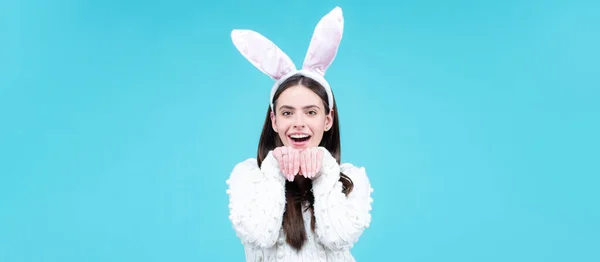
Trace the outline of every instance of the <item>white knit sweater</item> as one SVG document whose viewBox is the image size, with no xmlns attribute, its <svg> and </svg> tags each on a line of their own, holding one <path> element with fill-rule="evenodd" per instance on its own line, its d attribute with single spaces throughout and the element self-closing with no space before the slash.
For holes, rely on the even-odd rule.
<svg viewBox="0 0 600 262">
<path fill-rule="evenodd" d="M 246 261 L 356 261 L 349 251 L 371 221 L 370 213 L 372 200 L 371 195 L 372 189 L 364 168 L 346 164 L 338 165 L 335 159 L 325 148 L 320 148 L 324 153 L 320 177 L 313 181 L 314 213 L 316 221 L 315 232 L 310 229 L 310 211 L 304 212 L 304 216 L 307 240 L 302 249 L 298 252 L 286 243 L 282 223 L 285 201 L 285 177 L 281 174 L 277 161 L 270 151 L 259 169 L 256 159 L 251 158 L 236 165 L 227 181 L 229 198 L 230 219 L 236 234 L 244 245 Z M 339 181 L 341 171 L 353 181 L 354 188 L 347 197 L 342 191 L 342 185 Z"/>
</svg>

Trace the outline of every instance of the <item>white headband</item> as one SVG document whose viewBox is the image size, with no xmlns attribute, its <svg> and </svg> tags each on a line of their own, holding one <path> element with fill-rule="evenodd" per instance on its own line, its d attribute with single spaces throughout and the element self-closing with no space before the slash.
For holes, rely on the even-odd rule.
<svg viewBox="0 0 600 262">
<path fill-rule="evenodd" d="M 231 37 L 234 44 L 241 54 L 263 73 L 276 80 L 270 92 L 270 101 L 271 109 L 274 110 L 273 105 L 273 97 L 280 84 L 293 75 L 300 74 L 316 81 L 322 85 L 326 90 L 330 109 L 333 109 L 333 95 L 329 84 L 324 77 L 326 71 L 333 61 L 336 55 L 343 33 L 344 21 L 342 11 L 340 7 L 335 7 L 319 21 L 314 31 L 302 68 L 299 71 L 291 60 L 279 47 L 262 35 L 252 30 L 238 29 L 234 29 L 231 33 Z"/>
</svg>

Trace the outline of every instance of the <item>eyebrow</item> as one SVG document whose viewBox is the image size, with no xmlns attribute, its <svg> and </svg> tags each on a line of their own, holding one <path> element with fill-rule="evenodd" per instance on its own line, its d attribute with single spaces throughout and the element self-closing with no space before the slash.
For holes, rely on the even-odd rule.
<svg viewBox="0 0 600 262">
<path fill-rule="evenodd" d="M 301 109 L 307 110 L 305 109 L 316 108 L 320 109 L 321 108 L 316 105 L 307 105 L 309 106 L 305 106 Z M 286 109 L 293 110 L 294 108 L 290 106 L 286 105 L 283 105 L 278 109 L 283 110 L 281 109 Z"/>
</svg>

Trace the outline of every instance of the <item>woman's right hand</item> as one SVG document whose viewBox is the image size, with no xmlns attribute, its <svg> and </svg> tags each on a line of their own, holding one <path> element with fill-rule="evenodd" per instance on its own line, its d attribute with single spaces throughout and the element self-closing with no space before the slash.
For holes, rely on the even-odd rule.
<svg viewBox="0 0 600 262">
<path fill-rule="evenodd" d="M 299 173 L 300 169 L 300 151 L 291 147 L 284 146 L 280 147 L 274 148 L 273 155 L 277 160 L 279 164 L 281 171 L 288 181 L 293 181 L 295 176 Z"/>
</svg>

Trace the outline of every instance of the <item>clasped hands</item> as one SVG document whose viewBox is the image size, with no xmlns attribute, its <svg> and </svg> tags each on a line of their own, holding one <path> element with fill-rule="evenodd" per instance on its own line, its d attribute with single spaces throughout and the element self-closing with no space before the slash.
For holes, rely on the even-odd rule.
<svg viewBox="0 0 600 262">
<path fill-rule="evenodd" d="M 300 175 L 313 180 L 319 177 L 320 173 L 323 156 L 323 153 L 320 148 L 316 147 L 303 149 L 296 149 L 292 147 L 282 146 L 274 149 L 273 156 L 277 159 L 282 173 L 288 181 L 293 181 L 296 175 Z"/>
</svg>

